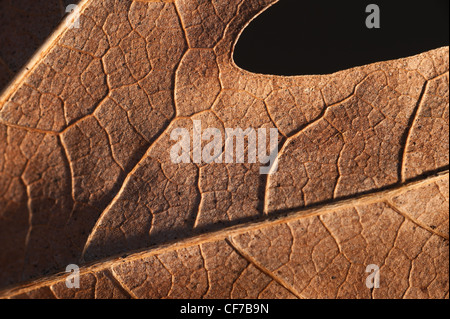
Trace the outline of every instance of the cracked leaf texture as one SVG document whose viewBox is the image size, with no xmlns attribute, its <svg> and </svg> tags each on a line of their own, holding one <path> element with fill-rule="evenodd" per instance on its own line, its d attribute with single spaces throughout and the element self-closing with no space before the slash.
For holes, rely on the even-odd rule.
<svg viewBox="0 0 450 319">
<path fill-rule="evenodd" d="M 187 0 L 165 1 L 89 0 L 81 1 L 80 29 L 59 28 L 31 66 L 17 77 L 0 98 L 0 296 L 4 298 L 448 298 L 449 148 L 449 47 L 440 48 L 411 57 L 357 67 L 332 74 L 288 77 L 254 74 L 241 69 L 233 63 L 233 47 L 245 25 L 277 0 Z M 278 128 L 278 171 L 271 175 L 260 175 L 259 164 L 173 164 L 170 158 L 171 130 L 182 127 L 193 133 L 192 120 L 201 120 L 202 126 L 216 128 Z M 81 265 L 81 289 L 67 289 L 63 272 L 68 263 Z M 366 266 L 372 264 L 380 266 L 380 289 L 366 288 Z"/>
</svg>

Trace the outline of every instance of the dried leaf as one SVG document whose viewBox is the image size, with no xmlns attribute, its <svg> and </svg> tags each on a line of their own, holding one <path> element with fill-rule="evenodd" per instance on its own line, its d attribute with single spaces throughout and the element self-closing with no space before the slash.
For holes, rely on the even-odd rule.
<svg viewBox="0 0 450 319">
<path fill-rule="evenodd" d="M 64 28 L 38 57 L 35 65 L 16 80 L 0 99 L 0 257 L 0 296 L 9 298 L 440 298 L 448 298 L 448 151 L 449 109 L 448 46 L 412 57 L 358 67 L 328 75 L 284 77 L 249 73 L 237 67 L 232 60 L 233 45 L 245 25 L 276 0 L 216 0 L 142 1 L 86 0 L 81 3 L 80 29 Z M 273 128 L 279 131 L 278 171 L 271 175 L 260 174 L 260 164 L 172 163 L 170 156 L 172 130 L 186 127 L 193 136 L 193 120 L 200 120 L 203 128 Z M 69 264 L 90 264 L 81 269 L 81 289 L 67 289 L 64 274 L 54 276 Z M 380 289 L 366 287 L 366 266 L 375 265 L 380 269 Z"/>
</svg>

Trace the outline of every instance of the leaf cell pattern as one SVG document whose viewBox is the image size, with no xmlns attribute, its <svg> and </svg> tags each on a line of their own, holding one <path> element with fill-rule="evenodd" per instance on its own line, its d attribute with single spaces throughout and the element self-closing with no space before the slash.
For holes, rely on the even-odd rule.
<svg viewBox="0 0 450 319">
<path fill-rule="evenodd" d="M 243 27 L 276 0 L 188 0 L 166 1 L 88 0 L 81 2 L 80 29 L 63 28 L 33 66 L 0 96 L 0 234 L 1 296 L 8 298 L 448 298 L 448 201 L 449 103 L 448 46 L 410 57 L 358 67 L 327 75 L 283 77 L 250 73 L 237 67 L 233 61 L 233 47 Z M 182 126 L 193 134 L 192 120 L 201 120 L 203 127 L 226 128 L 278 128 L 279 136 L 278 172 L 271 175 L 259 175 L 259 164 L 175 164 L 170 161 L 171 131 Z M 55 275 L 71 263 L 82 264 L 91 263 L 82 269 L 81 290 L 67 289 L 61 276 Z M 367 289 L 365 282 L 367 264 L 379 264 L 382 276 L 380 289 Z"/>
</svg>

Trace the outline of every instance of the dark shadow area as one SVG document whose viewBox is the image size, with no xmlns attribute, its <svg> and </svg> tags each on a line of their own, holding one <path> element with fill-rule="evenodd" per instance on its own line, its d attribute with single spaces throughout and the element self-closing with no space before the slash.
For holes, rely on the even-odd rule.
<svg viewBox="0 0 450 319">
<path fill-rule="evenodd" d="M 24 66 L 52 33 L 61 22 L 66 13 L 66 7 L 70 4 L 76 4 L 80 0 L 0 0 L 0 90 L 1 92 L 12 79 Z"/>
<path fill-rule="evenodd" d="M 398 0 L 352 0 L 348 1 L 290 0 L 281 0 L 256 18 L 244 31 L 235 47 L 234 60 L 238 66 L 252 72 L 268 74 L 288 75 L 326 74 L 357 66 L 414 55 L 429 50 L 448 45 L 449 41 L 449 0 L 412 1 Z M 366 13 L 366 7 L 370 4 L 377 4 L 380 9 L 380 29 L 370 29 L 366 27 L 366 20 L 370 13 Z"/>
</svg>

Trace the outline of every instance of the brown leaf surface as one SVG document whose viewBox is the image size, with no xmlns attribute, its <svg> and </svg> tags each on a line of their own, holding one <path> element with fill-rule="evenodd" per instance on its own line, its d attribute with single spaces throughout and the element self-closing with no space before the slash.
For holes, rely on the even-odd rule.
<svg viewBox="0 0 450 319">
<path fill-rule="evenodd" d="M 181 0 L 173 1 L 83 0 L 80 30 L 63 28 L 37 58 L 31 69 L 22 73 L 0 99 L 0 285 L 2 298 L 29 298 L 448 298 L 448 175 L 449 147 L 448 46 L 412 57 L 358 67 L 328 75 L 284 77 L 255 74 L 239 69 L 232 61 L 233 46 L 244 26 L 276 0 Z M 192 130 L 192 120 L 201 120 L 204 128 L 279 128 L 278 172 L 269 176 L 259 174 L 259 164 L 173 164 L 170 159 L 170 131 L 181 126 Z M 64 275 L 53 275 L 72 263 L 82 265 L 81 289 L 67 289 Z M 379 290 L 366 288 L 366 266 L 372 264 L 380 266 L 381 281 Z"/>
</svg>

